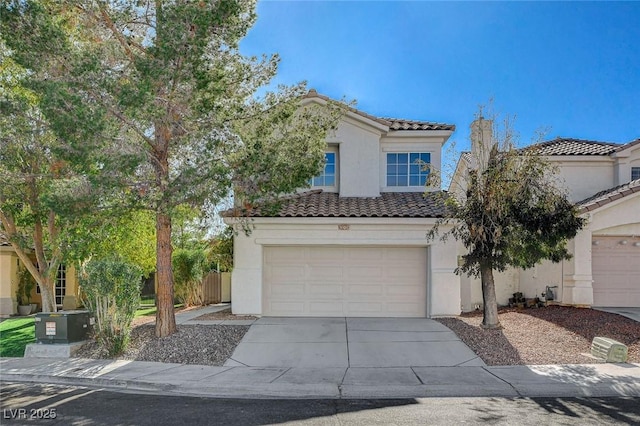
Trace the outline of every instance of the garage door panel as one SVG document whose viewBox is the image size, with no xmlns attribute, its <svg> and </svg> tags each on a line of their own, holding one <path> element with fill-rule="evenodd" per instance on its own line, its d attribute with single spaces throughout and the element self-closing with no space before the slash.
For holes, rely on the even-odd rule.
<svg viewBox="0 0 640 426">
<path fill-rule="evenodd" d="M 348 295 L 367 297 L 365 296 L 374 296 L 377 298 L 384 296 L 384 286 L 380 284 L 381 285 L 373 285 L 365 283 L 358 285 L 350 284 L 348 287 Z"/>
<path fill-rule="evenodd" d="M 334 265 L 340 262 L 344 255 L 343 250 L 338 248 L 323 248 L 319 247 L 311 253 L 305 250 L 300 250 L 305 253 L 307 260 L 312 260 L 314 263 L 323 265 L 327 264 L 330 265 Z M 310 256 L 313 259 L 309 259 Z"/>
<path fill-rule="evenodd" d="M 342 298 L 343 294 L 343 286 L 334 284 L 311 284 L 308 286 L 310 295 L 315 295 L 332 296 L 336 298 Z"/>
<path fill-rule="evenodd" d="M 271 295 L 274 296 L 301 295 L 305 294 L 305 283 L 289 284 L 275 284 L 271 286 L 270 291 Z"/>
<path fill-rule="evenodd" d="M 593 284 L 594 306 L 609 307 L 640 307 L 640 247 L 635 246 L 634 242 L 640 242 L 640 238 L 629 236 L 594 236 L 592 248 L 592 268 Z M 626 244 L 621 243 L 626 240 Z"/>
<path fill-rule="evenodd" d="M 422 288 L 419 286 L 395 285 L 395 286 L 387 288 L 387 296 L 390 297 L 406 296 L 419 297 L 422 293 Z"/>
<path fill-rule="evenodd" d="M 354 316 L 378 316 L 384 314 L 383 305 L 382 303 L 364 302 L 348 302 L 347 305 L 348 312 L 349 312 Z"/>
<path fill-rule="evenodd" d="M 367 264 L 371 264 L 371 262 L 382 261 L 384 257 L 385 252 L 377 248 L 360 248 L 356 250 L 350 249 L 346 250 L 348 259 L 353 262 L 363 262 Z"/>
<path fill-rule="evenodd" d="M 294 247 L 281 247 L 280 250 L 274 251 L 265 251 L 265 264 L 269 265 L 271 264 L 278 263 L 293 264 L 298 263 L 304 261 L 305 253 L 298 250 Z"/>
<path fill-rule="evenodd" d="M 387 313 L 393 316 L 403 316 L 408 311 L 419 309 L 419 304 L 415 303 L 395 303 L 391 302 L 387 304 Z"/>
<path fill-rule="evenodd" d="M 392 280 L 398 281 L 402 281 L 404 279 L 414 279 L 421 275 L 422 271 L 414 269 L 412 266 L 399 267 L 395 266 L 392 266 L 387 269 L 386 267 L 384 272 L 385 276 Z"/>
<path fill-rule="evenodd" d="M 300 316 L 304 314 L 305 310 L 305 306 L 304 302 L 271 302 L 271 309 L 280 313 L 284 316 Z"/>
<path fill-rule="evenodd" d="M 305 275 L 305 270 L 304 266 L 300 265 L 301 266 L 277 266 L 271 267 L 266 271 L 270 278 L 275 282 L 286 282 L 297 281 Z"/>
<path fill-rule="evenodd" d="M 332 280 L 342 280 L 344 275 L 343 267 L 327 266 L 309 266 L 307 269 L 307 278 L 315 281 Z"/>
<path fill-rule="evenodd" d="M 308 313 L 300 314 L 300 316 L 342 316 L 342 312 L 344 311 L 343 304 L 341 301 L 335 301 L 331 302 L 308 302 Z"/>
<path fill-rule="evenodd" d="M 380 267 L 352 266 L 345 268 L 345 277 L 352 280 L 361 280 L 369 278 L 375 278 L 380 276 L 384 273 L 384 269 Z"/>
<path fill-rule="evenodd" d="M 263 311 L 265 315 L 284 316 L 389 316 L 426 317 L 426 248 L 372 247 L 347 247 L 302 246 L 298 247 L 265 247 L 264 266 L 264 292 Z M 286 257 L 295 252 L 295 258 Z"/>
</svg>

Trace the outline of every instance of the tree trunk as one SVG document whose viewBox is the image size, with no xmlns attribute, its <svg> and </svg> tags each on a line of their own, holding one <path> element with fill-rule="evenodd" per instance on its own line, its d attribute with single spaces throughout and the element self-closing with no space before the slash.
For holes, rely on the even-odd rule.
<svg viewBox="0 0 640 426">
<path fill-rule="evenodd" d="M 164 337 L 168 336 L 176 331 L 176 327 L 174 309 L 174 289 L 172 268 L 171 223 L 171 219 L 169 215 L 158 212 L 156 218 L 157 244 L 157 277 L 158 281 L 157 300 L 156 327 L 156 337 Z"/>
<path fill-rule="evenodd" d="M 492 268 L 490 264 L 481 264 L 481 275 L 483 299 L 483 318 L 482 327 L 486 329 L 495 329 L 501 327 L 498 316 L 497 301 L 495 289 L 495 285 Z"/>
<path fill-rule="evenodd" d="M 46 280 L 44 284 L 37 283 L 40 289 L 42 304 L 42 312 L 57 312 L 57 307 L 55 301 L 55 289 L 50 280 Z"/>
</svg>

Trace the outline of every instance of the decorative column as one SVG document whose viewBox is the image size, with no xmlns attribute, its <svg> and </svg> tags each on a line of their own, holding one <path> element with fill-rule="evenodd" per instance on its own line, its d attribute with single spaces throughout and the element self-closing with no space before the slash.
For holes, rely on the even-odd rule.
<svg viewBox="0 0 640 426">
<path fill-rule="evenodd" d="M 591 248 L 592 244 L 592 235 L 589 223 L 585 228 L 579 232 L 573 240 L 569 242 L 569 249 L 573 256 L 571 260 L 566 263 L 563 280 L 563 289 L 562 302 L 568 304 L 579 306 L 591 306 L 593 302 L 592 252 Z"/>
</svg>

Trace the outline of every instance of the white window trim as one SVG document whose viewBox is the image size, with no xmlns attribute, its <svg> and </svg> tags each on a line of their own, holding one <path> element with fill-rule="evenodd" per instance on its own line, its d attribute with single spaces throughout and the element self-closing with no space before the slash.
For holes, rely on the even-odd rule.
<svg viewBox="0 0 640 426">
<path fill-rule="evenodd" d="M 329 186 L 315 186 L 311 183 L 311 189 L 315 190 L 320 189 L 326 192 L 339 192 L 340 167 L 340 161 L 339 150 L 337 145 L 330 145 L 325 149 L 325 153 L 335 153 L 335 185 Z"/>
<path fill-rule="evenodd" d="M 430 160 L 429 165 L 433 165 L 434 153 L 432 150 L 408 149 L 382 149 L 382 155 L 383 159 L 382 164 L 382 172 L 381 176 L 383 183 L 382 192 L 416 192 L 428 190 L 430 189 L 430 187 L 421 185 L 415 186 L 388 186 L 387 181 L 387 154 L 409 154 L 414 153 L 421 154 L 425 153 L 430 155 Z"/>
</svg>

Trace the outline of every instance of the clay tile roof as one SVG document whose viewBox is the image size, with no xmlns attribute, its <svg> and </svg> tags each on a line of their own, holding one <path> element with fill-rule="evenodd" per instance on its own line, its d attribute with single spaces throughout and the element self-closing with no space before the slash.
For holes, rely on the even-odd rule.
<svg viewBox="0 0 640 426">
<path fill-rule="evenodd" d="M 619 152 L 626 149 L 636 145 L 639 145 L 640 143 L 640 138 L 636 139 L 623 145 L 622 145 L 615 149 L 615 152 Z"/>
<path fill-rule="evenodd" d="M 616 151 L 621 145 L 616 143 L 602 142 L 569 138 L 557 138 L 550 141 L 539 143 L 522 149 L 537 149 L 540 155 L 550 156 L 563 155 L 608 155 Z"/>
<path fill-rule="evenodd" d="M 229 210 L 223 213 L 223 216 L 245 215 L 249 217 L 394 217 L 417 218 L 435 218 L 444 217 L 446 210 L 441 194 L 447 194 L 442 192 L 424 194 L 420 192 L 400 193 L 383 193 L 378 197 L 373 198 L 361 197 L 339 197 L 337 193 L 331 193 L 315 190 L 280 199 L 274 206 L 259 206 L 249 211 L 237 211 Z"/>
<path fill-rule="evenodd" d="M 640 192 L 640 179 L 638 179 L 610 189 L 602 191 L 576 204 L 579 209 L 583 212 L 591 211 L 619 199 L 630 195 L 634 193 Z"/>
<path fill-rule="evenodd" d="M 354 113 L 388 127 L 391 130 L 444 130 L 455 131 L 455 125 L 440 123 L 425 121 L 408 120 L 392 118 L 382 118 L 371 115 L 355 108 L 349 107 L 349 110 Z M 333 100 L 327 96 L 320 94 L 314 89 L 310 89 L 308 93 L 303 97 L 308 98 L 319 98 L 331 103 Z"/>
<path fill-rule="evenodd" d="M 441 123 L 422 121 L 408 120 L 392 118 L 382 118 L 389 123 L 390 130 L 442 130 L 455 131 L 455 125 Z"/>
</svg>

